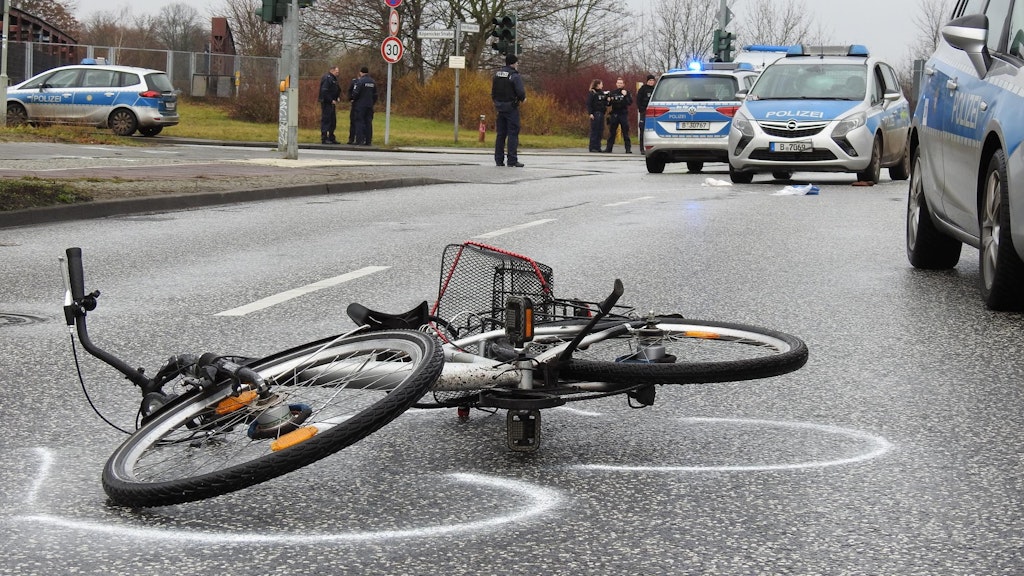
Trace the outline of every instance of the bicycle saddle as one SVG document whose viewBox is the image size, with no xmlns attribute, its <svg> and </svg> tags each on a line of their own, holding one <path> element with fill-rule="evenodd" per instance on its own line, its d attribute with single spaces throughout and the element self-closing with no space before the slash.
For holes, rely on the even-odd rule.
<svg viewBox="0 0 1024 576">
<path fill-rule="evenodd" d="M 416 330 L 429 322 L 429 303 L 424 301 L 413 309 L 407 312 L 399 314 L 392 314 L 375 311 L 357 303 L 350 304 L 347 308 L 347 315 L 359 326 L 369 326 L 371 330 L 396 329 L 407 329 Z"/>
</svg>

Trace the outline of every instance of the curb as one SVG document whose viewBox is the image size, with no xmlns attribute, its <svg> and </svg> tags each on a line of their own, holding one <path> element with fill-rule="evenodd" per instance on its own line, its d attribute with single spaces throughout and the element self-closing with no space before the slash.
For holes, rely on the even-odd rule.
<svg viewBox="0 0 1024 576">
<path fill-rule="evenodd" d="M 93 219 L 130 214 L 172 211 L 235 203 L 319 195 L 338 194 L 386 189 L 451 183 L 451 181 L 428 178 L 392 178 L 388 179 L 301 185 L 275 188 L 167 195 L 100 201 L 77 204 L 27 209 L 0 213 L 0 228 L 85 219 Z"/>
</svg>

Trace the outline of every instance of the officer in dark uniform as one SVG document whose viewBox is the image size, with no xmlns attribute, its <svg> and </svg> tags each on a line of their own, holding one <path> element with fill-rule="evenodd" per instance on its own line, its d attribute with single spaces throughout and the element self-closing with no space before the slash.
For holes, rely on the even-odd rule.
<svg viewBox="0 0 1024 576">
<path fill-rule="evenodd" d="M 607 144 L 604 152 L 608 153 L 612 152 L 618 129 L 621 128 L 626 154 L 631 153 L 631 143 L 629 132 L 628 108 L 633 102 L 632 96 L 625 87 L 624 81 L 620 76 L 616 81 L 616 89 L 609 91 L 608 98 L 611 109 L 608 116 L 609 132 Z"/>
<path fill-rule="evenodd" d="M 339 66 L 334 66 L 321 77 L 318 99 L 321 105 L 321 144 L 339 144 L 334 135 L 337 121 L 335 105 L 340 98 L 341 90 L 337 78 L 339 71 Z"/>
<path fill-rule="evenodd" d="M 603 82 L 599 79 L 594 79 L 591 84 L 586 103 L 590 121 L 590 129 L 589 152 L 601 152 L 601 140 L 604 129 L 604 120 L 607 107 L 607 93 L 603 88 Z"/>
<path fill-rule="evenodd" d="M 356 128 L 355 133 L 355 145 L 370 145 L 372 140 L 372 124 L 374 112 L 374 106 L 378 99 L 376 85 L 367 67 L 363 66 L 353 88 L 353 99 L 352 104 L 354 112 Z"/>
<path fill-rule="evenodd" d="M 358 80 L 358 76 L 353 78 L 352 78 L 348 87 L 347 98 L 350 104 L 349 123 L 349 132 L 347 144 L 351 145 L 355 144 L 355 137 L 356 121 L 355 110 L 353 103 L 354 96 L 353 91 Z"/>
<path fill-rule="evenodd" d="M 646 111 L 651 99 L 654 89 L 656 78 L 654 75 L 648 75 L 645 84 L 639 88 L 637 95 L 638 121 L 638 138 L 641 151 L 643 150 L 643 143 Z"/>
<path fill-rule="evenodd" d="M 506 66 L 498 70 L 493 77 L 491 94 L 497 112 L 495 154 L 496 166 L 523 167 L 517 156 L 520 127 L 520 117 L 519 104 L 527 99 L 522 79 L 518 71 L 518 59 L 514 54 L 510 54 L 505 57 Z M 505 161 L 505 150 L 506 138 L 508 143 L 507 165 Z"/>
</svg>

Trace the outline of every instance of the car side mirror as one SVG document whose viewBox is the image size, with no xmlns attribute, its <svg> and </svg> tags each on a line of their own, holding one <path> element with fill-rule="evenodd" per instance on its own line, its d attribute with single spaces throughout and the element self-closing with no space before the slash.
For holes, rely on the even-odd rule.
<svg viewBox="0 0 1024 576">
<path fill-rule="evenodd" d="M 744 89 L 737 92 L 736 91 L 735 98 L 738 100 L 745 100 L 749 92 L 749 90 Z"/>
<path fill-rule="evenodd" d="M 963 51 L 967 54 L 979 77 L 984 78 L 991 66 L 991 58 L 987 50 L 988 28 L 988 18 L 983 14 L 974 14 L 954 19 L 941 28 L 941 33 L 944 39 L 952 46 Z"/>
<path fill-rule="evenodd" d="M 895 91 L 890 92 L 885 92 L 883 96 L 884 100 L 892 102 L 897 101 L 902 97 L 902 93 Z"/>
</svg>

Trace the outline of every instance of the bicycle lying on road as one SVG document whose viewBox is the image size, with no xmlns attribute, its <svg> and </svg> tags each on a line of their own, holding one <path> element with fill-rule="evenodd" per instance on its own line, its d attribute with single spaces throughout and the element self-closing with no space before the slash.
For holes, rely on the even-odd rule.
<svg viewBox="0 0 1024 576">
<path fill-rule="evenodd" d="M 772 377 L 794 371 L 806 363 L 808 348 L 799 338 L 777 331 L 740 324 L 692 320 L 676 314 L 637 314 L 634 309 L 616 304 L 624 289 L 619 279 L 603 303 L 554 298 L 552 269 L 529 258 L 491 246 L 470 242 L 445 248 L 437 300 L 401 314 L 388 314 L 351 303 L 347 312 L 359 328 L 258 359 L 209 353 L 173 355 L 152 377 L 91 342 L 85 317 L 96 308 L 99 292 L 86 293 L 81 248 L 68 248 L 64 312 L 69 327 L 87 352 L 114 368 L 142 390 L 135 429 L 107 460 L 102 477 L 104 489 L 114 503 L 134 507 L 170 505 L 213 497 L 260 483 L 324 458 L 375 432 L 409 408 L 456 408 L 461 419 L 473 408 L 507 411 L 507 444 L 512 451 L 532 451 L 540 447 L 540 411 L 572 402 L 623 394 L 634 408 L 654 404 L 657 385 L 726 382 Z"/>
</svg>

